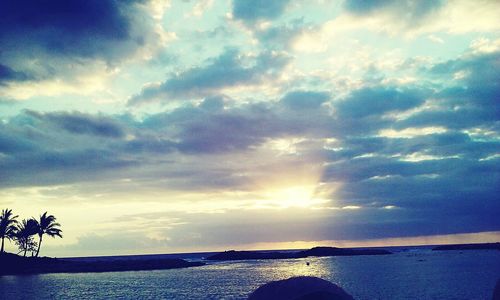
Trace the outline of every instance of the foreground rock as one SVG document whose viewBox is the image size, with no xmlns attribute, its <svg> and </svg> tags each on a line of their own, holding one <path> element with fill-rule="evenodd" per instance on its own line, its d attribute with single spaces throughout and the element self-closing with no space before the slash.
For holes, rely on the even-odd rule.
<svg viewBox="0 0 500 300">
<path fill-rule="evenodd" d="M 438 246 L 432 249 L 433 251 L 444 250 L 500 250 L 500 243 L 498 242 L 496 243 L 492 243 L 470 244 L 460 244 L 446 245 Z"/>
<path fill-rule="evenodd" d="M 282 259 L 299 258 L 312 257 L 335 256 L 345 256 L 368 255 L 381 255 L 392 254 L 391 252 L 379 249 L 355 249 L 347 248 L 325 247 L 316 247 L 308 250 L 295 252 L 272 252 L 250 251 L 236 251 L 232 250 L 219 253 L 208 257 L 207 260 L 217 260 L 221 261 L 226 260 L 239 260 L 262 259 Z"/>
<path fill-rule="evenodd" d="M 5 253 L 0 256 L 0 275 L 34 274 L 47 273 L 70 273 L 93 272 L 105 272 L 128 271 L 150 270 L 167 269 L 182 268 L 205 265 L 201 262 L 190 262 L 180 259 L 125 259 L 109 261 L 107 260 L 97 260 L 86 262 L 43 257 L 42 258 L 28 257 L 23 257 L 13 254 Z"/>
<path fill-rule="evenodd" d="M 303 276 L 299 277 L 294 277 L 284 280 L 275 281 L 262 285 L 249 296 L 248 300 L 286 300 L 290 299 L 301 300 L 351 300 L 354 298 L 346 293 L 343 289 L 328 281 L 316 277 Z"/>
</svg>

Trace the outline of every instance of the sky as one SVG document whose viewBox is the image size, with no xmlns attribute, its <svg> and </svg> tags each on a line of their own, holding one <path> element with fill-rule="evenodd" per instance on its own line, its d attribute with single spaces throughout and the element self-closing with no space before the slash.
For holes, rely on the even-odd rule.
<svg viewBox="0 0 500 300">
<path fill-rule="evenodd" d="M 500 241 L 500 42 L 499 1 L 367 0 L 199 0 L 52 0 L 0 0 L 0 208 L 10 208 L 21 218 L 37 217 L 45 211 L 56 216 L 63 229 L 64 239 L 45 239 L 41 255 L 70 256 L 187 252 L 235 249 L 300 248 L 317 245 L 357 246 Z M 6 248 L 15 252 L 12 242 Z"/>
</svg>

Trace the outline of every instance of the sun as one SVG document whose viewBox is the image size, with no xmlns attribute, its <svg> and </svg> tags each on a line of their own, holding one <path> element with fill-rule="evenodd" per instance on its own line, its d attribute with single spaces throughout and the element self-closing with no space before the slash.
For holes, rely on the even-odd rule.
<svg viewBox="0 0 500 300">
<path fill-rule="evenodd" d="M 309 206 L 314 192 L 313 188 L 306 186 L 297 186 L 295 187 L 286 188 L 278 192 L 279 201 L 283 206 L 288 207 L 305 207 Z"/>
<path fill-rule="evenodd" d="M 324 202 L 326 200 L 316 197 L 315 193 L 316 187 L 315 185 L 302 185 L 300 186 L 294 186 L 275 189 L 272 190 L 265 194 L 267 195 L 268 202 L 274 206 L 282 208 L 301 207 L 310 207 Z"/>
</svg>

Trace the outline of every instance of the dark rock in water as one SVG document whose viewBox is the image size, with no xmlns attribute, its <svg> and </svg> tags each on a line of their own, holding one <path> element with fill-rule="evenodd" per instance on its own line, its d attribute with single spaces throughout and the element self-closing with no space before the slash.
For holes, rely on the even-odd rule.
<svg viewBox="0 0 500 300">
<path fill-rule="evenodd" d="M 382 255 L 393 254 L 387 250 L 377 249 L 351 249 L 347 248 L 325 247 L 314 247 L 314 248 L 307 250 L 299 252 L 299 256 L 307 257 L 314 256 L 318 257 L 327 256 L 344 256 L 365 255 Z"/>
<path fill-rule="evenodd" d="M 498 243 L 491 243 L 469 244 L 460 244 L 444 245 L 435 247 L 432 249 L 433 251 L 444 250 L 500 250 L 500 242 L 496 242 Z"/>
<path fill-rule="evenodd" d="M 205 258 L 208 260 L 239 260 L 262 259 L 283 259 L 312 257 L 331 256 L 344 256 L 367 255 L 378 255 L 393 254 L 390 252 L 385 250 L 375 249 L 352 249 L 346 248 L 324 247 L 316 247 L 308 250 L 295 252 L 273 252 L 251 251 L 236 251 L 232 250 L 219 253 Z"/>
<path fill-rule="evenodd" d="M 181 268 L 204 265 L 204 263 L 198 262 L 190 262 L 180 259 L 124 259 L 111 261 L 106 259 L 91 261 L 80 261 L 68 260 L 44 257 L 23 257 L 13 254 L 5 253 L 0 255 L 0 275 L 30 274 L 49 273 L 69 273 L 92 272 L 106 272 L 166 269 Z"/>
<path fill-rule="evenodd" d="M 249 296 L 248 300 L 286 300 L 290 299 L 303 300 L 352 300 L 353 298 L 341 288 L 331 282 L 315 277 L 302 276 L 300 277 L 294 277 L 284 280 L 275 281 L 262 285 Z"/>
</svg>

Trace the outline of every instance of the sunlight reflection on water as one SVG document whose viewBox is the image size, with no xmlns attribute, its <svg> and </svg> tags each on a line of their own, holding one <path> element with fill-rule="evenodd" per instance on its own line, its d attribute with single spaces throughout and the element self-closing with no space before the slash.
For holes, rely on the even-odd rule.
<svg viewBox="0 0 500 300">
<path fill-rule="evenodd" d="M 259 268 L 259 275 L 265 277 L 272 276 L 272 280 L 278 280 L 288 278 L 295 276 L 311 276 L 324 277 L 335 272 L 335 263 L 331 261 L 327 262 L 324 258 L 302 258 L 304 259 L 299 259 L 276 261 L 276 263 L 263 265 L 263 266 Z M 308 261 L 310 265 L 306 265 Z"/>
</svg>

